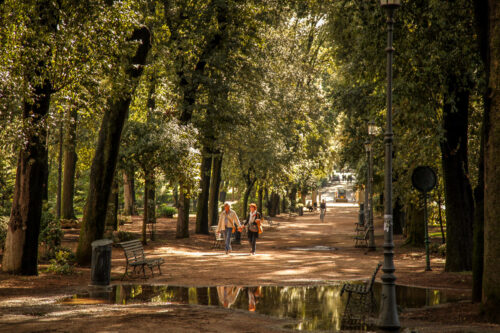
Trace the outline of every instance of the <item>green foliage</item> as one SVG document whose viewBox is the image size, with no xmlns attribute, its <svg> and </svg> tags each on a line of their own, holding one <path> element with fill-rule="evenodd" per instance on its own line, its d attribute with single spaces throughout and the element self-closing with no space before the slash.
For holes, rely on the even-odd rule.
<svg viewBox="0 0 500 333">
<path fill-rule="evenodd" d="M 51 258 L 48 266 L 45 270 L 45 272 L 58 274 L 65 275 L 74 274 L 74 264 L 76 258 L 74 254 L 70 249 L 62 248 L 58 248 L 55 252 L 55 256 L 52 260 Z"/>
<path fill-rule="evenodd" d="M 39 242 L 43 245 L 45 250 L 44 255 L 45 259 L 53 258 L 59 249 L 64 234 L 61 228 L 60 222 L 54 218 L 54 216 L 50 212 L 46 211 L 42 213 L 42 218 L 41 231 L 39 235 Z"/>
<path fill-rule="evenodd" d="M 7 216 L 0 216 L 0 249 L 3 249 L 5 244 L 6 237 L 8 228 L 9 217 Z"/>
<path fill-rule="evenodd" d="M 177 212 L 177 209 L 174 207 L 164 204 L 159 207 L 159 213 L 161 217 L 173 218 L 174 214 L 178 213 Z"/>
<path fill-rule="evenodd" d="M 118 231 L 116 234 L 115 232 L 113 237 L 115 243 L 127 241 L 132 240 L 134 240 L 138 238 L 137 235 L 134 234 L 130 232 L 122 231 Z"/>
</svg>

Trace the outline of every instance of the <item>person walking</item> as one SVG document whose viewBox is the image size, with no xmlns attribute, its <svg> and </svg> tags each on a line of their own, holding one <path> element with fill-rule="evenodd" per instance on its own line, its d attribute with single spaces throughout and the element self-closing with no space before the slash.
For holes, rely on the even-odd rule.
<svg viewBox="0 0 500 333">
<path fill-rule="evenodd" d="M 320 219 L 322 223 L 324 222 L 324 218 L 326 213 L 326 203 L 324 199 L 323 199 L 320 205 Z"/>
<path fill-rule="evenodd" d="M 257 206 L 255 203 L 251 203 L 249 207 L 250 207 L 250 211 L 246 220 L 244 226 L 248 226 L 248 238 L 251 248 L 251 254 L 255 256 L 256 248 L 256 241 L 258 237 L 261 220 L 261 214 L 257 210 Z"/>
<path fill-rule="evenodd" d="M 219 217 L 218 225 L 216 231 L 217 233 L 222 232 L 224 236 L 225 240 L 225 253 L 228 254 L 232 251 L 231 242 L 231 236 L 233 232 L 236 228 L 241 229 L 241 224 L 236 213 L 230 209 L 230 205 L 227 201 L 224 205 L 224 208 Z"/>
</svg>

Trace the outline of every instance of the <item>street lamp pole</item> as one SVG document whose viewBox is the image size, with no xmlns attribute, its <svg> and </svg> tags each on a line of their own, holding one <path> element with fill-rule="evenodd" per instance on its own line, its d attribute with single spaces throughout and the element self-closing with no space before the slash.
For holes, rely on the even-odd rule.
<svg viewBox="0 0 500 333">
<path fill-rule="evenodd" d="M 365 188 L 364 195 L 364 225 L 366 225 L 366 227 L 369 227 L 369 194 L 370 184 L 369 186 L 370 179 L 370 175 L 369 164 L 370 154 L 368 148 L 369 144 L 370 144 L 369 140 L 365 140 L 365 148 L 367 165 L 366 176 Z"/>
<path fill-rule="evenodd" d="M 372 138 L 375 134 L 375 124 L 372 120 L 368 124 L 369 143 L 368 156 L 369 160 L 368 167 L 369 172 L 368 175 L 368 185 L 369 183 L 368 192 L 368 212 L 369 240 L 368 251 L 375 251 L 376 249 L 374 237 L 373 211 L 373 155 Z"/>
<path fill-rule="evenodd" d="M 381 5 L 387 12 L 387 103 L 387 125 L 384 142 L 385 144 L 385 163 L 384 226 L 384 257 L 382 281 L 381 309 L 377 324 L 380 329 L 387 331 L 399 331 L 400 325 L 397 310 L 395 283 L 396 278 L 394 274 L 395 269 L 393 258 L 394 254 L 392 202 L 392 164 L 393 142 L 392 115 L 392 72 L 393 54 L 394 50 L 393 45 L 393 36 L 394 12 L 400 5 L 400 0 L 381 0 Z"/>
</svg>

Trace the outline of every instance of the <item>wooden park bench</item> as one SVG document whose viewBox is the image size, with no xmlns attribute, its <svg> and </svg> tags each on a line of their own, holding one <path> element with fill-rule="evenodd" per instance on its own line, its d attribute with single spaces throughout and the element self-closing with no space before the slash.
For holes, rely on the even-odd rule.
<svg viewBox="0 0 500 333">
<path fill-rule="evenodd" d="M 210 229 L 210 233 L 214 234 L 213 235 L 213 239 L 214 239 L 212 246 L 212 249 L 220 249 L 224 248 L 225 241 L 223 233 L 218 233 L 217 230 L 217 226 L 211 226 Z M 235 238 L 235 233 L 232 233 L 231 237 L 232 239 L 233 242 Z M 243 236 L 243 231 L 241 236 L 242 238 Z"/>
<path fill-rule="evenodd" d="M 365 224 L 364 227 L 357 226 L 356 229 L 357 234 L 353 238 L 355 242 L 355 247 L 368 247 L 369 231 L 369 227 Z"/>
<path fill-rule="evenodd" d="M 133 268 L 132 274 L 138 275 L 142 271 L 144 279 L 148 278 L 146 277 L 146 266 L 151 270 L 151 276 L 154 276 L 154 267 L 157 267 L 160 275 L 162 274 L 160 266 L 164 263 L 163 258 L 149 259 L 145 257 L 144 250 L 141 241 L 137 239 L 137 240 L 126 241 L 116 244 L 123 248 L 125 254 L 126 260 L 126 269 L 124 274 L 122 277 L 122 281 L 128 274 L 130 277 L 129 270 L 129 266 Z"/>
<path fill-rule="evenodd" d="M 376 276 L 382 265 L 381 261 L 377 266 L 370 280 L 364 284 L 351 284 L 347 283 L 343 285 L 340 294 L 342 296 L 344 292 L 349 294 L 346 303 L 341 325 L 342 329 L 362 329 L 365 324 L 366 326 L 366 320 L 367 316 L 375 311 L 375 301 L 373 291 L 373 287 Z"/>
<path fill-rule="evenodd" d="M 219 249 L 223 247 L 224 243 L 224 238 L 222 233 L 218 233 L 217 230 L 217 226 L 211 226 L 210 230 L 214 235 L 214 240 L 212 246 L 213 249 Z"/>
<path fill-rule="evenodd" d="M 278 222 L 274 222 L 270 216 L 264 216 L 264 220 L 268 225 L 271 228 L 279 227 L 280 223 Z"/>
</svg>

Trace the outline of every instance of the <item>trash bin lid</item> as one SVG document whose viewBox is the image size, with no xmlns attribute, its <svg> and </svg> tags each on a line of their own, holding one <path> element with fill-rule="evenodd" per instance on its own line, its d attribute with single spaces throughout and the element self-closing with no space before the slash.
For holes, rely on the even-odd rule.
<svg viewBox="0 0 500 333">
<path fill-rule="evenodd" d="M 113 243 L 113 241 L 109 239 L 102 239 L 94 241 L 91 244 L 92 247 L 98 247 L 105 246 L 109 245 Z"/>
</svg>

